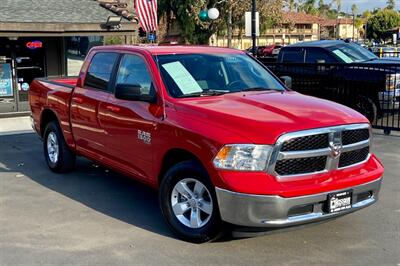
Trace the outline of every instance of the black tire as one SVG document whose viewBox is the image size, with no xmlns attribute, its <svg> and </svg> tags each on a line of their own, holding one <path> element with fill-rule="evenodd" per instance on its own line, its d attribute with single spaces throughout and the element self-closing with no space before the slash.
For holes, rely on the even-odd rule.
<svg viewBox="0 0 400 266">
<path fill-rule="evenodd" d="M 361 113 L 363 115 L 369 120 L 371 124 L 374 124 L 377 120 L 378 113 L 378 109 L 376 103 L 370 98 L 366 96 L 360 95 L 356 98 L 356 103 L 354 109 Z"/>
<path fill-rule="evenodd" d="M 178 238 L 193 243 L 202 243 L 214 240 L 223 235 L 223 223 L 220 218 L 220 212 L 219 214 L 218 204 L 215 192 L 215 188 L 212 184 L 208 175 L 204 169 L 195 161 L 185 161 L 175 165 L 170 169 L 167 172 L 162 180 L 159 192 L 159 201 L 162 213 L 168 225 Z M 212 212 L 208 221 L 205 225 L 199 228 L 191 228 L 185 225 L 176 217 L 172 208 L 172 204 L 171 199 L 174 187 L 178 182 L 188 178 L 193 179 L 202 183 L 207 189 L 212 199 Z"/>
<path fill-rule="evenodd" d="M 75 154 L 71 151 L 65 141 L 64 137 L 58 124 L 56 121 L 52 121 L 47 124 L 44 132 L 43 145 L 44 154 L 46 162 L 51 171 L 58 173 L 64 173 L 73 170 L 75 164 L 76 158 Z M 51 133 L 55 135 L 57 140 L 58 148 L 58 153 L 57 160 L 51 160 L 50 157 L 47 144 L 49 136 Z"/>
</svg>

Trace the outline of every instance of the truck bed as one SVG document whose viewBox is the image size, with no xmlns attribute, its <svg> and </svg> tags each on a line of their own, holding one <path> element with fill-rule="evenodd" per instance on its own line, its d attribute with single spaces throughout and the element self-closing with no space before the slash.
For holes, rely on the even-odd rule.
<svg viewBox="0 0 400 266">
<path fill-rule="evenodd" d="M 42 136 L 44 131 L 43 124 L 41 117 L 45 112 L 52 112 L 56 115 L 66 140 L 69 145 L 73 145 L 73 140 L 70 127 L 69 118 L 70 102 L 71 94 L 77 81 L 77 77 L 69 77 L 67 78 L 56 78 L 44 79 L 46 78 L 35 79 L 30 86 L 29 95 L 29 100 L 30 102 L 34 129 Z M 38 123 L 41 121 L 42 125 Z"/>
</svg>

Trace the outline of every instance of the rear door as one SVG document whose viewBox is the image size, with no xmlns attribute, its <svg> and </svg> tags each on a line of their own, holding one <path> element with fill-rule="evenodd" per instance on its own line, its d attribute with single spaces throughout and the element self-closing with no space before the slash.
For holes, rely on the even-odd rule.
<svg viewBox="0 0 400 266">
<path fill-rule="evenodd" d="M 107 134 L 103 127 L 103 122 L 106 117 L 108 99 L 111 93 L 110 82 L 120 54 L 111 52 L 98 52 L 91 58 L 84 82 L 81 88 L 79 83 L 74 90 L 71 101 L 71 124 L 72 130 L 78 151 L 85 154 L 94 159 L 101 160 L 105 157 L 107 157 L 108 151 L 106 140 L 107 140 Z"/>
</svg>

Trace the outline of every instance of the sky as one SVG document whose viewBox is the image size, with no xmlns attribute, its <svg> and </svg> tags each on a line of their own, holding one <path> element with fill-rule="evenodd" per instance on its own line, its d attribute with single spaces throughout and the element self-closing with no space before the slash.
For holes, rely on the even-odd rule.
<svg viewBox="0 0 400 266">
<path fill-rule="evenodd" d="M 350 12 L 351 10 L 351 6 L 352 4 L 356 4 L 360 13 L 368 9 L 372 10 L 377 7 L 381 8 L 386 6 L 386 4 L 387 0 L 342 0 L 342 10 L 346 12 Z M 400 0 L 396 0 L 396 9 L 400 9 Z M 324 2 L 330 2 L 325 0 Z"/>
</svg>

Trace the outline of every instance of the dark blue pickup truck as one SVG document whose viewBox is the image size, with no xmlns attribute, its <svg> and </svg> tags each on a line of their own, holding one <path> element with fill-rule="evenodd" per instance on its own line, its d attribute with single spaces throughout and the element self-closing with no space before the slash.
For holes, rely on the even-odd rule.
<svg viewBox="0 0 400 266">
<path fill-rule="evenodd" d="M 288 76 L 292 78 L 292 85 L 293 89 L 302 93 L 335 101 L 351 107 L 362 113 L 372 122 L 381 117 L 384 113 L 399 109 L 400 97 L 400 60 L 396 58 L 379 58 L 371 52 L 355 43 L 335 40 L 331 41 L 320 41 L 304 42 L 291 45 L 282 48 L 277 59 L 277 63 L 263 63 L 279 76 Z"/>
</svg>

